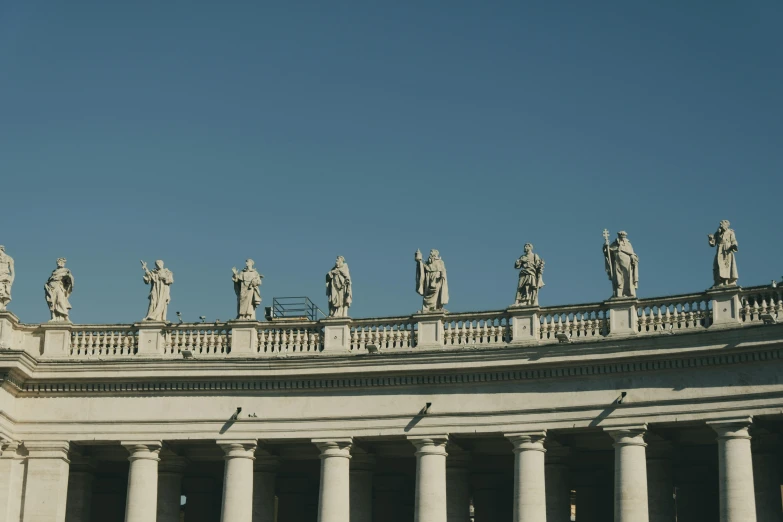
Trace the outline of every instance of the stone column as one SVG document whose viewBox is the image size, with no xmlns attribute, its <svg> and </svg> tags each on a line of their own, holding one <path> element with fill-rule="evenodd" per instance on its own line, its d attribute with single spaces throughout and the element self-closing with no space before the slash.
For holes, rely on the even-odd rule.
<svg viewBox="0 0 783 522">
<path fill-rule="evenodd" d="M 223 449 L 225 462 L 221 516 L 221 522 L 252 522 L 253 500 L 253 469 L 254 455 L 258 442 L 254 440 L 245 440 L 243 441 L 217 441 L 218 445 Z"/>
<path fill-rule="evenodd" d="M 554 442 L 547 442 L 545 458 L 545 482 L 547 522 L 570 522 L 570 510 L 571 506 L 568 459 L 571 449 Z"/>
<path fill-rule="evenodd" d="M 92 493 L 95 467 L 93 460 L 78 453 L 71 452 L 70 457 L 70 468 L 66 507 L 65 522 L 86 522 L 90 521 L 91 515 Z"/>
<path fill-rule="evenodd" d="M 440 436 L 409 436 L 408 438 L 417 449 L 415 454 L 417 459 L 415 495 L 415 503 L 414 522 L 447 522 L 446 454 L 445 448 L 448 441 L 448 435 Z"/>
<path fill-rule="evenodd" d="M 4 446 L 0 458 L 0 522 L 16 522 L 20 521 L 25 469 L 25 450 L 16 441 L 7 441 Z"/>
<path fill-rule="evenodd" d="M 359 453 L 354 446 L 350 466 L 350 522 L 372 522 L 373 498 L 373 477 L 375 465 L 375 460 L 374 456 L 366 453 Z"/>
<path fill-rule="evenodd" d="M 157 522 L 180 522 L 182 487 L 182 480 L 184 472 L 188 464 L 188 459 L 174 455 L 164 455 L 159 464 L 158 469 L 157 518 Z"/>
<path fill-rule="evenodd" d="M 647 464 L 648 500 L 649 522 L 672 522 L 675 518 L 673 470 L 672 465 L 672 453 L 671 444 L 666 441 L 653 441 L 648 443 L 646 450 Z"/>
<path fill-rule="evenodd" d="M 345 439 L 313 439 L 312 441 L 320 451 L 321 467 L 319 491 L 318 522 L 345 522 L 350 520 L 350 450 L 353 439 L 347 438 Z"/>
<path fill-rule="evenodd" d="M 614 439 L 615 456 L 614 469 L 614 522 L 649 522 L 646 457 L 644 437 L 646 430 L 646 425 L 639 426 L 611 428 L 606 430 Z"/>
<path fill-rule="evenodd" d="M 70 444 L 66 441 L 26 441 L 24 445 L 28 452 L 26 478 L 24 482 L 24 497 L 22 511 L 22 522 L 65 522 L 69 469 L 68 453 Z"/>
<path fill-rule="evenodd" d="M 750 418 L 721 421 L 707 422 L 718 434 L 719 495 L 720 501 L 720 522 L 756 522 L 756 513 L 751 445 L 748 430 L 751 422 Z"/>
<path fill-rule="evenodd" d="M 448 522 L 470 522 L 470 480 L 468 467 L 470 463 L 470 454 L 450 442 L 447 446 L 448 456 L 446 461 L 447 515 Z"/>
<path fill-rule="evenodd" d="M 130 454 L 129 459 L 130 463 L 125 514 L 125 522 L 149 522 L 156 519 L 157 509 L 158 465 L 160 452 L 162 445 L 160 441 L 145 441 L 131 442 L 121 442 Z"/>
<path fill-rule="evenodd" d="M 547 431 L 536 431 L 534 432 L 523 432 L 505 435 L 514 445 L 515 462 L 513 518 L 513 522 L 546 522 L 545 456 L 544 442 Z"/>
<path fill-rule="evenodd" d="M 277 472 L 279 465 L 279 459 L 262 450 L 257 449 L 255 455 L 253 482 L 253 505 L 252 522 L 275 522 L 275 501 Z"/>
</svg>

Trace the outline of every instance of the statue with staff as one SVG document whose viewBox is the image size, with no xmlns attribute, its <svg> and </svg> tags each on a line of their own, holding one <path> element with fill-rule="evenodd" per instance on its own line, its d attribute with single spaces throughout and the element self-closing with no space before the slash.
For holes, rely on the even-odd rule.
<svg viewBox="0 0 783 522">
<path fill-rule="evenodd" d="M 143 279 L 145 283 L 150 285 L 149 304 L 147 315 L 144 319 L 146 321 L 153 321 L 166 322 L 167 318 L 167 308 L 170 301 L 170 285 L 174 283 L 173 274 L 169 269 L 165 268 L 162 260 L 155 261 L 155 267 L 151 272 L 148 268 L 146 262 L 141 261 L 142 267 L 145 273 Z"/>
<path fill-rule="evenodd" d="M 449 297 L 447 277 L 445 265 L 439 254 L 439 250 L 431 249 L 429 257 L 425 263 L 422 257 L 421 251 L 417 250 L 415 254 L 416 270 L 416 283 L 417 293 L 423 296 L 423 303 L 422 312 L 442 310 L 449 301 Z"/>
<path fill-rule="evenodd" d="M 262 301 L 259 287 L 262 283 L 263 276 L 254 268 L 254 261 L 251 259 L 246 259 L 245 268 L 241 271 L 237 271 L 236 267 L 232 267 L 232 279 L 234 283 L 234 288 L 237 298 L 237 320 L 256 320 L 256 309 Z"/>
<path fill-rule="evenodd" d="M 538 305 L 538 297 L 539 289 L 544 286 L 543 278 L 544 262 L 542 258 L 533 252 L 533 245 L 527 242 L 524 246 L 524 254 L 515 261 L 515 268 L 520 270 L 519 274 L 518 287 L 516 295 L 515 306 Z"/>
<path fill-rule="evenodd" d="M 729 286 L 737 285 L 738 273 L 735 255 L 738 249 L 738 245 L 734 230 L 730 228 L 730 222 L 722 219 L 716 232 L 708 235 L 709 246 L 716 248 L 716 252 L 713 265 L 714 287 Z"/>
<path fill-rule="evenodd" d="M 633 249 L 625 231 L 618 232 L 616 240 L 610 244 L 608 230 L 604 230 L 603 235 L 605 242 L 603 248 L 606 272 L 613 285 L 613 298 L 635 297 L 638 284 L 638 270 L 639 260 Z"/>
</svg>

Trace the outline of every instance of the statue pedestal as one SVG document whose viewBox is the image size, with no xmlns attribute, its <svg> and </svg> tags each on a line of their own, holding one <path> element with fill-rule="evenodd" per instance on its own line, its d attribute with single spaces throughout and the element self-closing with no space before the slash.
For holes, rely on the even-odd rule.
<svg viewBox="0 0 783 522">
<path fill-rule="evenodd" d="M 511 335 L 511 342 L 514 344 L 538 344 L 540 336 L 540 326 L 539 313 L 540 307 L 537 305 L 524 305 L 522 306 L 511 306 L 506 310 L 510 317 Z"/>
<path fill-rule="evenodd" d="M 739 295 L 741 288 L 735 285 L 734 286 L 716 287 L 707 290 L 706 294 L 710 301 L 712 312 L 712 319 L 711 328 L 715 327 L 719 328 L 726 327 L 735 327 L 742 324 L 740 313 L 741 309 Z"/>
<path fill-rule="evenodd" d="M 348 317 L 330 317 L 319 320 L 324 329 L 323 335 L 324 345 L 323 353 L 346 353 L 350 352 L 350 329 L 351 319 Z"/>
<path fill-rule="evenodd" d="M 0 350 L 8 350 L 14 348 L 14 341 L 13 336 L 15 328 L 19 323 L 19 319 L 11 312 L 5 310 L 0 312 Z"/>
<path fill-rule="evenodd" d="M 144 321 L 133 325 L 138 329 L 138 354 L 142 355 L 163 354 L 164 350 L 165 336 L 164 338 L 163 330 L 168 323 L 155 321 Z"/>
<path fill-rule="evenodd" d="M 636 306 L 637 302 L 636 297 L 625 297 L 621 298 L 613 298 L 603 302 L 608 308 L 609 337 L 634 335 L 638 333 L 638 319 Z"/>
<path fill-rule="evenodd" d="M 72 324 L 68 322 L 48 322 L 40 325 L 44 332 L 44 346 L 42 356 L 47 357 L 67 357 L 70 355 L 71 339 L 71 334 Z"/>
<path fill-rule="evenodd" d="M 233 320 L 229 322 L 231 329 L 231 347 L 230 356 L 243 357 L 256 355 L 258 351 L 258 344 L 257 321 L 243 320 Z"/>
<path fill-rule="evenodd" d="M 413 321 L 418 324 L 418 335 L 416 343 L 416 348 L 442 348 L 444 345 L 444 335 L 445 333 L 444 322 L 447 311 L 443 310 L 436 311 L 420 312 L 412 316 Z"/>
</svg>

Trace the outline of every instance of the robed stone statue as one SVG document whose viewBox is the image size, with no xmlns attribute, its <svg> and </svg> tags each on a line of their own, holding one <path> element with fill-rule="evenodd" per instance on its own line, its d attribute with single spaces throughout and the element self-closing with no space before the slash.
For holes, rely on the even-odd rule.
<svg viewBox="0 0 783 522">
<path fill-rule="evenodd" d="M 432 249 L 427 262 L 423 262 L 420 250 L 416 250 L 415 259 L 417 267 L 416 272 L 416 283 L 417 293 L 423 296 L 423 306 L 422 311 L 425 312 L 443 309 L 444 305 L 448 304 L 449 298 L 447 276 L 444 262 L 440 257 L 438 250 Z"/>
<path fill-rule="evenodd" d="M 74 285 L 74 278 L 72 273 L 69 269 L 65 267 L 66 261 L 64 257 L 57 259 L 57 268 L 53 271 L 45 285 L 45 295 L 51 316 L 50 322 L 69 322 L 69 312 L 72 307 L 69 301 L 69 298 L 73 291 Z"/>
<path fill-rule="evenodd" d="M 242 320 L 256 320 L 256 309 L 262 301 L 259 287 L 262 283 L 263 276 L 254 268 L 254 261 L 251 259 L 247 259 L 245 268 L 239 273 L 235 267 L 232 268 L 232 279 L 234 283 L 234 288 L 237 298 L 237 319 Z"/>
<path fill-rule="evenodd" d="M 326 294 L 328 298 L 330 317 L 347 317 L 349 308 L 352 302 L 352 285 L 348 266 L 343 256 L 338 256 L 335 265 L 326 275 Z"/>
<path fill-rule="evenodd" d="M 4 246 L 0 245 L 0 311 L 5 310 L 7 305 L 11 300 L 11 288 L 13 284 L 15 276 L 14 261 L 12 257 L 6 254 Z"/>
<path fill-rule="evenodd" d="M 153 321 L 166 322 L 167 318 L 167 308 L 170 301 L 170 286 L 174 281 L 173 274 L 169 269 L 165 268 L 162 260 L 155 261 L 155 267 L 152 271 L 148 270 L 146 262 L 141 261 L 142 267 L 145 273 L 143 277 L 144 284 L 150 284 L 149 303 L 148 311 L 144 321 Z"/>
<path fill-rule="evenodd" d="M 716 253 L 713 265 L 714 287 L 732 285 L 736 285 L 738 278 L 738 272 L 735 257 L 735 253 L 739 249 L 734 230 L 730 228 L 730 222 L 727 220 L 722 220 L 717 231 L 713 234 L 708 234 L 709 245 L 716 248 Z"/>
<path fill-rule="evenodd" d="M 515 302 L 515 306 L 538 305 L 538 290 L 544 286 L 543 277 L 544 261 L 537 254 L 533 253 L 533 246 L 530 242 L 524 245 L 524 254 L 515 261 L 515 268 L 520 270 L 519 274 L 518 287 Z"/>
<path fill-rule="evenodd" d="M 613 284 L 613 297 L 617 298 L 628 297 L 635 297 L 638 284 L 638 268 L 639 260 L 633 249 L 625 231 L 618 232 L 616 240 L 610 244 L 608 231 L 604 230 L 605 243 L 603 248 L 606 272 Z"/>
</svg>

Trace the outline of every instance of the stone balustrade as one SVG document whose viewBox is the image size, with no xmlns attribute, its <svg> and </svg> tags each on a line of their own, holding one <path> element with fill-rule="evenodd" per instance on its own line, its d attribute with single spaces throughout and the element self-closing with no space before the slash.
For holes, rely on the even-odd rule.
<svg viewBox="0 0 783 522">
<path fill-rule="evenodd" d="M 743 288 L 739 287 L 656 298 L 610 300 L 605 302 L 549 307 L 525 306 L 496 311 L 461 313 L 436 312 L 384 318 L 328 318 L 320 320 L 234 321 L 215 323 L 138 323 L 131 325 L 78 325 L 67 323 L 21 324 L 10 312 L 3 312 L 0 345 L 13 349 L 23 349 L 36 356 L 82 360 L 136 358 L 195 358 L 311 356 L 324 353 L 345 355 L 416 350 L 477 348 L 494 348 L 513 345 L 593 342 L 608 338 L 641 335 L 676 334 L 713 328 L 739 327 L 783 320 L 783 288 L 767 286 Z M 236 339 L 237 331 L 242 333 L 241 342 Z"/>
</svg>

